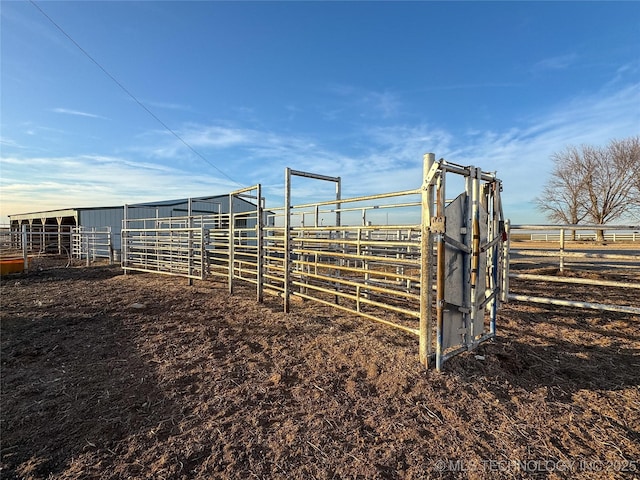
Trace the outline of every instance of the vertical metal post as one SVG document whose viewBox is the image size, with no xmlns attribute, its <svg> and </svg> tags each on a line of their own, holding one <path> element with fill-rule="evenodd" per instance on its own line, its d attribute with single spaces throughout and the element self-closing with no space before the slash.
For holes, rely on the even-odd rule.
<svg viewBox="0 0 640 480">
<path fill-rule="evenodd" d="M 229 239 L 228 246 L 229 244 L 228 263 L 228 283 L 229 281 L 228 290 L 231 295 L 233 292 L 234 266 L 235 260 L 234 256 L 235 252 L 235 224 L 233 208 L 233 201 L 234 197 L 231 193 L 229 196 Z"/>
<path fill-rule="evenodd" d="M 478 305 L 477 298 L 478 294 L 477 290 L 479 278 L 482 273 L 479 271 L 480 261 L 480 228 L 479 221 L 480 169 L 474 167 L 470 167 L 470 171 L 472 175 L 472 188 L 471 209 L 472 223 L 471 227 L 472 239 L 471 264 L 470 304 L 470 323 L 468 331 L 469 335 L 467 340 L 467 344 L 471 344 L 482 329 L 478 329 L 476 323 L 476 318 L 478 310 Z"/>
<path fill-rule="evenodd" d="M 433 204 L 433 184 L 427 181 L 427 175 L 435 161 L 435 154 L 428 153 L 423 156 L 423 181 L 421 189 L 421 232 L 420 255 L 421 259 L 420 280 L 420 309 L 419 332 L 419 359 L 421 364 L 428 368 L 432 347 L 431 331 L 432 327 L 432 315 L 431 311 L 432 303 L 432 239 L 430 230 Z"/>
<path fill-rule="evenodd" d="M 56 217 L 57 223 L 57 235 L 58 251 L 58 255 L 62 255 L 62 224 L 61 226 L 62 221 L 62 217 Z"/>
<path fill-rule="evenodd" d="M 201 218 L 200 229 L 200 256 L 201 274 L 200 279 L 203 280 L 205 279 L 207 273 L 206 258 L 206 246 L 205 248 L 206 239 L 205 237 L 206 233 L 204 225 L 204 219 Z"/>
<path fill-rule="evenodd" d="M 444 325 L 445 293 L 445 232 L 440 231 L 437 236 L 437 248 L 436 279 L 436 316 L 437 329 L 436 350 L 436 367 L 437 371 L 441 371 L 443 363 L 444 351 Z M 444 224 L 445 220 L 445 189 L 446 171 L 442 171 L 437 181 L 437 193 L 436 214 L 438 221 Z"/>
<path fill-rule="evenodd" d="M 491 302 L 490 319 L 490 334 L 496 335 L 496 326 L 497 314 L 500 298 L 495 290 L 501 290 L 498 283 L 500 279 L 499 272 L 501 270 L 502 264 L 500 257 L 501 253 L 501 245 L 498 241 L 491 249 L 491 259 L 492 263 L 491 276 L 491 290 L 494 294 L 494 298 Z M 500 192 L 501 184 L 497 179 L 491 184 L 492 190 L 492 219 L 491 240 L 494 240 L 498 237 L 502 237 L 503 233 L 501 229 L 501 213 Z"/>
<path fill-rule="evenodd" d="M 510 256 L 510 222 L 508 219 L 505 223 L 505 232 L 506 240 L 503 245 L 503 260 L 502 295 L 501 299 L 503 303 L 507 303 L 508 299 L 510 285 L 509 284 Z"/>
<path fill-rule="evenodd" d="M 337 177 L 336 186 L 336 227 L 341 227 L 341 202 L 340 204 L 341 196 L 341 177 Z M 336 238 L 342 238 L 344 241 L 346 232 L 338 228 L 336 230 Z M 338 260 L 338 264 L 341 268 L 345 263 L 344 257 L 342 257 Z M 338 279 L 341 275 L 342 270 L 338 268 L 334 274 Z M 334 302 L 338 306 L 340 299 L 340 295 L 335 295 Z M 342 254 L 345 254 L 346 244 L 342 242 Z M 336 290 L 340 290 L 340 283 L 336 281 Z"/>
<path fill-rule="evenodd" d="M 362 231 L 361 227 L 356 229 L 357 234 L 357 238 L 356 253 L 359 258 L 361 257 L 362 253 L 361 241 Z M 361 309 L 360 302 L 361 290 L 360 286 L 356 286 L 356 311 L 360 313 Z M 365 275 L 365 285 L 367 282 L 366 273 Z"/>
<path fill-rule="evenodd" d="M 290 309 L 290 270 L 291 266 L 290 257 L 290 231 L 291 227 L 290 222 L 291 198 L 291 172 L 288 166 L 285 170 L 285 197 L 284 220 L 284 284 L 284 312 L 288 313 Z"/>
<path fill-rule="evenodd" d="M 365 240 L 367 241 L 367 245 L 365 246 L 364 251 L 365 255 L 371 255 L 371 243 L 370 243 L 372 236 L 372 228 L 366 228 L 366 233 Z M 365 285 L 369 285 L 371 276 L 369 272 L 369 267 L 370 265 L 368 260 L 363 260 L 363 267 L 365 271 L 364 277 L 365 279 Z M 365 290 L 364 298 L 370 299 L 370 290 Z M 372 227 L 372 222 L 368 221 L 366 227 Z"/>
<path fill-rule="evenodd" d="M 191 277 L 193 274 L 193 229 L 193 214 L 192 199 L 190 196 L 188 199 L 188 221 L 187 226 L 189 227 L 188 234 L 187 254 L 188 256 L 188 273 L 189 277 L 187 280 L 189 286 L 193 285 L 193 280 Z M 159 254 L 156 250 L 156 256 Z M 156 237 L 158 234 L 156 232 Z"/>
<path fill-rule="evenodd" d="M 45 253 L 47 239 L 46 230 L 46 224 L 47 218 L 45 217 L 40 219 L 42 228 L 39 241 L 39 249 L 41 253 Z"/>
<path fill-rule="evenodd" d="M 155 212 L 154 233 L 153 233 L 155 240 L 154 247 L 155 245 L 154 253 L 155 251 L 155 264 L 158 269 L 160 266 L 161 260 L 164 261 L 165 257 L 160 255 L 161 250 L 160 237 L 160 231 L 161 225 L 159 219 L 160 218 L 159 211 L 159 207 L 155 207 Z M 170 270 L 174 269 L 173 268 L 173 257 L 172 253 L 174 249 L 172 244 L 170 244 L 169 265 Z M 172 233 L 173 221 L 169 220 L 170 237 L 172 237 Z M 145 263 L 148 263 L 148 259 L 149 258 L 145 259 Z M 173 210 L 170 215 L 173 216 Z M 145 238 L 145 240 L 145 246 L 147 243 Z M 145 222 L 145 228 L 146 226 L 146 220 Z"/>
<path fill-rule="evenodd" d="M 341 226 L 341 211 L 340 213 L 341 205 L 340 201 L 341 199 L 341 177 L 337 177 L 336 188 L 336 226 L 339 227 Z"/>
<path fill-rule="evenodd" d="M 257 249 L 256 254 L 256 265 L 257 301 L 262 303 L 263 299 L 263 237 L 264 221 L 263 219 L 264 211 L 262 207 L 262 193 L 261 184 L 257 184 L 257 191 L 256 195 L 257 199 L 257 209 L 256 216 L 257 214 L 256 227 L 256 245 Z"/>
<path fill-rule="evenodd" d="M 29 250 L 33 251 L 33 219 L 30 219 L 28 220 L 29 224 L 29 231 L 28 246 Z"/>
<path fill-rule="evenodd" d="M 83 232 L 84 234 L 83 236 L 85 245 L 86 259 L 86 266 L 89 267 L 90 265 L 90 250 L 89 231 L 87 226 L 87 230 Z"/>
<path fill-rule="evenodd" d="M 560 247 L 559 256 L 560 254 L 559 263 L 559 267 L 560 273 L 564 272 L 564 268 L 565 264 L 564 260 L 565 246 L 565 231 L 562 227 L 560 230 Z"/>
<path fill-rule="evenodd" d="M 114 251 L 113 247 L 112 238 L 111 226 L 108 226 L 106 236 L 107 234 L 107 244 L 109 255 L 109 265 L 113 265 L 114 261 Z"/>
<path fill-rule="evenodd" d="M 127 268 L 126 270 L 127 262 L 127 240 L 128 218 L 128 206 L 126 203 L 123 208 L 123 218 L 121 232 L 121 266 L 123 267 L 123 271 L 124 275 L 127 275 Z"/>
<path fill-rule="evenodd" d="M 23 265 L 23 269 L 26 273 L 29 269 L 28 255 L 27 242 L 27 227 L 26 223 L 22 225 L 22 234 L 21 232 L 22 241 Z"/>
</svg>

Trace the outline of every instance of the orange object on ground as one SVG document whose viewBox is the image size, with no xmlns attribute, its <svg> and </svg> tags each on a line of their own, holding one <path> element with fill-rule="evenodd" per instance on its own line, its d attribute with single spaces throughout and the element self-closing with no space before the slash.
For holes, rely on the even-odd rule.
<svg viewBox="0 0 640 480">
<path fill-rule="evenodd" d="M 13 273 L 19 273 L 23 272 L 24 268 L 24 259 L 20 258 L 15 258 L 13 259 L 0 259 L 0 275 L 4 276 L 5 275 Z"/>
</svg>

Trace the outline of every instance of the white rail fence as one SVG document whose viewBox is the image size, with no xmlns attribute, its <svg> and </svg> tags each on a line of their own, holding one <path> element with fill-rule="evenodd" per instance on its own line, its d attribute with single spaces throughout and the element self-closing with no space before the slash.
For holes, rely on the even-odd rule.
<svg viewBox="0 0 640 480">
<path fill-rule="evenodd" d="M 24 258 L 25 264 L 25 271 L 28 270 L 28 258 L 39 257 L 47 255 L 56 255 L 65 256 L 69 259 L 86 259 L 87 265 L 99 259 L 108 259 L 110 263 L 113 263 L 114 250 L 112 240 L 111 227 L 79 227 L 47 225 L 29 225 L 23 224 L 19 230 L 12 229 L 10 226 L 2 227 L 0 233 L 1 254 L 3 258 Z"/>
<path fill-rule="evenodd" d="M 619 238 L 633 238 L 633 232 L 640 230 L 639 225 L 513 225 L 508 227 L 509 235 L 509 273 L 506 277 L 537 282 L 546 282 L 598 286 L 626 289 L 632 292 L 640 289 L 640 249 L 632 245 L 627 249 L 595 242 L 591 245 L 586 245 L 579 240 L 580 236 L 578 232 L 593 232 L 586 234 L 595 239 L 598 230 L 604 233 L 604 239 L 611 238 L 617 233 Z M 628 305 L 581 301 L 577 299 L 563 299 L 519 294 L 507 292 L 507 300 L 528 302 L 634 314 L 640 314 L 640 307 L 630 297 Z M 544 235 L 549 235 L 549 231 L 557 230 L 557 248 L 552 248 L 553 244 L 543 247 L 533 246 L 514 240 L 523 237 L 536 230 L 545 230 Z M 566 276 L 565 272 L 585 271 L 614 272 L 628 280 L 600 278 L 581 278 Z M 536 274 L 517 272 L 515 268 L 556 267 L 559 275 Z M 576 232 L 576 241 L 567 241 L 565 232 Z"/>
<path fill-rule="evenodd" d="M 112 265 L 114 258 L 114 249 L 112 239 L 111 227 L 106 227 L 77 227 L 71 229 L 71 257 L 79 259 L 86 259 L 87 264 L 100 258 L 107 258 Z"/>
<path fill-rule="evenodd" d="M 620 232 L 606 232 L 604 235 L 604 241 L 609 242 L 620 242 L 624 243 L 631 242 L 640 242 L 640 231 Z M 561 237 L 561 233 L 553 233 L 543 232 L 541 233 L 527 232 L 528 237 L 532 241 L 559 242 Z M 597 241 L 597 232 L 581 232 L 577 231 L 575 235 L 575 241 L 589 242 L 593 241 L 593 242 Z M 571 232 L 571 228 L 565 229 Z"/>
</svg>

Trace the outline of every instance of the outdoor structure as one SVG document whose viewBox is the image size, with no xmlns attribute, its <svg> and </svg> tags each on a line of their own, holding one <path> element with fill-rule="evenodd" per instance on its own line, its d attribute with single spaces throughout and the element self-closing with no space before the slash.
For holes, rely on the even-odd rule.
<svg viewBox="0 0 640 480">
<path fill-rule="evenodd" d="M 149 216 L 145 219 L 130 216 L 126 207 L 122 231 L 122 266 L 125 271 L 141 271 L 184 276 L 189 279 L 222 278 L 232 293 L 236 282 L 246 282 L 255 285 L 257 301 L 261 301 L 264 293 L 281 296 L 285 313 L 291 309 L 290 300 L 295 297 L 334 307 L 418 336 L 420 362 L 440 369 L 446 359 L 461 352 L 474 349 L 482 342 L 495 336 L 498 305 L 505 297 L 505 277 L 504 223 L 500 199 L 501 183 L 495 175 L 471 166 L 461 166 L 427 154 L 424 159 L 423 182 L 417 189 L 352 198 L 341 198 L 341 178 L 285 169 L 284 205 L 266 210 L 260 184 L 229 193 L 227 208 L 212 214 L 196 214 L 191 206 L 189 215 L 178 217 Z M 291 182 L 297 176 L 335 184 L 335 197 L 321 202 L 296 204 L 292 196 Z M 458 177 L 454 200 L 447 200 L 447 177 Z M 237 210 L 242 202 L 251 204 L 253 209 Z"/>
<path fill-rule="evenodd" d="M 76 257 L 112 256 L 113 250 L 119 251 L 124 272 L 139 271 L 187 277 L 189 284 L 195 279 L 220 279 L 232 294 L 239 283 L 254 285 L 257 302 L 267 293 L 282 298 L 284 312 L 290 312 L 294 298 L 317 302 L 418 336 L 420 362 L 440 370 L 446 360 L 495 336 L 499 304 L 513 300 L 636 314 L 640 312 L 636 305 L 613 305 L 569 299 L 549 298 L 510 292 L 509 278 L 540 282 L 576 283 L 636 289 L 640 286 L 633 275 L 605 279 L 572 277 L 563 274 L 586 260 L 612 270 L 631 269 L 640 265 L 640 257 L 632 243 L 630 251 L 614 251 L 590 240 L 601 230 L 608 241 L 636 242 L 639 226 L 577 225 L 553 226 L 511 226 L 503 218 L 501 203 L 502 184 L 495 174 L 472 166 L 463 166 L 426 154 L 421 185 L 416 189 L 343 199 L 340 178 L 285 168 L 284 205 L 267 209 L 260 184 L 215 197 L 205 197 L 94 209 L 73 209 L 11 216 L 10 247 L 14 241 L 30 248 L 69 249 Z M 292 194 L 292 184 L 300 177 L 335 185 L 335 197 L 311 203 L 297 203 Z M 518 264 L 547 268 L 549 258 L 558 260 L 558 274 L 518 272 Z M 559 249 L 534 243 L 542 240 L 559 241 Z M 527 240 L 526 248 L 518 248 L 515 238 Z M 578 243 L 565 241 L 567 231 Z M 26 269 L 28 248 L 24 248 L 24 265 Z"/>
<path fill-rule="evenodd" d="M 640 238 L 640 225 L 516 225 L 510 226 L 507 222 L 509 267 L 513 268 L 525 265 L 556 270 L 556 264 L 558 275 L 524 273 L 514 270 L 507 273 L 506 280 L 513 278 L 536 282 L 567 284 L 590 285 L 628 289 L 640 289 L 637 273 L 640 262 L 640 251 L 635 244 Z M 510 293 L 508 282 L 505 289 L 508 301 L 517 301 L 634 314 L 640 314 L 640 308 L 636 305 L 606 304 L 571 298 L 552 298 Z M 529 237 L 530 241 L 527 247 L 523 248 L 513 241 L 517 237 L 524 238 Z M 606 242 L 619 242 L 617 246 L 610 246 L 595 241 L 598 237 L 597 232 L 601 232 Z M 603 278 L 602 272 L 615 272 L 616 280 Z M 580 276 L 568 276 L 569 272 L 584 274 Z M 628 249 L 623 248 L 625 242 L 632 247 Z M 592 278 L 588 273 L 599 272 Z M 568 232 L 574 240 L 567 240 Z"/>
<path fill-rule="evenodd" d="M 84 247 L 90 249 L 92 256 L 101 257 L 119 256 L 121 241 L 120 235 L 126 207 L 129 218 L 162 217 L 173 217 L 188 215 L 191 207 L 191 214 L 225 213 L 227 206 L 226 195 L 142 203 L 125 206 L 115 206 L 61 209 L 9 215 L 10 223 L 10 230 L 13 235 L 15 247 L 20 248 L 22 240 L 21 231 L 26 227 L 26 247 L 29 252 L 50 251 L 61 254 L 66 253 L 78 256 Z M 85 238 L 84 244 L 76 238 L 75 243 L 71 233 L 83 233 Z M 253 207 L 249 202 L 242 202 L 236 208 L 240 210 Z"/>
</svg>

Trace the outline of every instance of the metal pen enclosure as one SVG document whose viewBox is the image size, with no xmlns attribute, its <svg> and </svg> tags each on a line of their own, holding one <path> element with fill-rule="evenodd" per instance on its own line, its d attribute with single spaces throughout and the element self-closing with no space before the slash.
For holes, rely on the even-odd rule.
<svg viewBox="0 0 640 480">
<path fill-rule="evenodd" d="M 568 271 L 578 272 L 593 269 L 637 272 L 640 266 L 640 250 L 636 249 L 623 250 L 608 248 L 596 241 L 598 231 L 604 232 L 603 238 L 608 242 L 636 242 L 640 225 L 512 225 L 506 224 L 510 240 L 514 234 L 522 237 L 524 232 L 533 241 L 543 241 L 543 244 L 534 244 L 525 248 L 518 247 L 516 241 L 507 241 L 508 255 L 512 268 L 524 264 L 534 264 L 538 267 L 548 264 L 552 268 L 557 264 L 558 275 L 523 273 L 514 270 L 508 271 L 505 277 L 507 284 L 504 289 L 507 301 L 516 301 L 633 314 L 640 314 L 640 307 L 629 302 L 625 305 L 608 303 L 588 302 L 583 300 L 542 297 L 510 292 L 508 280 L 512 278 L 536 282 L 590 285 L 628 289 L 640 289 L 640 282 L 631 275 L 618 275 L 616 281 L 600 278 L 586 278 L 565 276 Z M 567 239 L 566 232 L 571 232 L 572 241 Z M 554 248 L 555 241 L 559 247 Z"/>
<path fill-rule="evenodd" d="M 134 270 L 184 276 L 191 280 L 215 277 L 225 282 L 231 294 L 237 282 L 254 283 L 258 302 L 265 293 L 281 296 L 285 312 L 289 312 L 291 298 L 298 298 L 330 306 L 407 332 L 419 337 L 419 360 L 440 370 L 447 359 L 495 336 L 497 311 L 505 282 L 504 227 L 500 199 L 501 183 L 495 175 L 474 167 L 457 165 L 428 154 L 424 157 L 423 182 L 418 189 L 351 198 L 341 198 L 341 178 L 286 169 L 284 206 L 266 209 L 260 184 L 232 192 L 217 214 L 195 215 L 191 201 L 185 217 L 130 219 L 126 207 L 122 230 L 122 266 L 125 271 Z M 336 198 L 305 204 L 293 204 L 291 193 L 292 176 L 335 183 Z M 452 201 L 445 200 L 447 175 L 461 176 L 466 189 Z"/>
<path fill-rule="evenodd" d="M 112 250 L 101 248 L 94 248 L 90 256 L 98 258 L 112 258 L 117 261 L 120 257 L 121 231 L 125 206 L 107 206 L 103 207 L 83 207 L 44 211 L 9 215 L 10 221 L 9 229 L 14 238 L 19 239 L 23 225 L 27 228 L 26 246 L 31 253 L 45 250 L 56 251 L 60 254 L 74 250 L 79 252 L 79 244 L 74 244 L 71 238 L 72 229 L 80 229 L 75 232 L 98 232 L 110 229 Z M 221 195 L 134 204 L 127 206 L 128 219 L 161 218 L 183 217 L 189 215 L 203 215 L 227 212 L 228 195 Z M 246 210 L 248 202 L 241 200 L 235 211 Z M 97 243 L 105 243 L 101 238 Z"/>
</svg>

